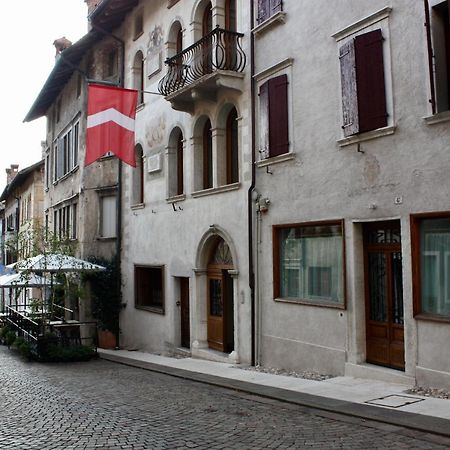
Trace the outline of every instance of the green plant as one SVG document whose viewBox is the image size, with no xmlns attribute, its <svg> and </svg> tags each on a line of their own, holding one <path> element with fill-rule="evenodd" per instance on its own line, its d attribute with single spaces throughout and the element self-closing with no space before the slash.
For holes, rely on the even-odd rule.
<svg viewBox="0 0 450 450">
<path fill-rule="evenodd" d="M 14 346 L 18 349 L 21 355 L 26 358 L 29 359 L 31 358 L 31 346 L 29 342 L 27 341 L 22 337 L 17 337 L 14 342 Z"/>
<path fill-rule="evenodd" d="M 0 328 L 0 338 L 3 339 L 5 338 L 8 331 L 11 331 L 9 327 L 6 325 L 5 325 Z"/>
<path fill-rule="evenodd" d="M 102 258 L 91 257 L 87 259 L 92 263 L 99 264 L 107 269 L 104 271 L 83 274 L 83 279 L 90 282 L 91 295 L 92 299 L 92 310 L 93 316 L 98 322 L 98 326 L 102 329 L 110 331 L 116 335 L 119 333 L 119 315 L 121 307 L 120 271 L 115 260 L 110 261 Z"/>
<path fill-rule="evenodd" d="M 46 353 L 40 355 L 41 360 L 49 362 L 68 362 L 83 361 L 87 361 L 97 356 L 96 352 L 93 348 L 86 346 L 81 345 L 77 346 L 67 347 L 63 347 L 56 344 L 49 344 L 46 349 Z"/>
<path fill-rule="evenodd" d="M 4 338 L 5 342 L 8 347 L 8 348 L 12 345 L 13 345 L 17 337 L 15 332 L 11 330 L 8 330 L 6 333 Z"/>
</svg>

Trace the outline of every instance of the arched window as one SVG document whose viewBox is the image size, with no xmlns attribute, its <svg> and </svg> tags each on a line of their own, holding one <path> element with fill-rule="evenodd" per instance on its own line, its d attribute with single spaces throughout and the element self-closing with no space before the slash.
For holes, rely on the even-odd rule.
<svg viewBox="0 0 450 450">
<path fill-rule="evenodd" d="M 212 134 L 211 123 L 208 118 L 203 128 L 203 185 L 203 189 L 207 189 L 213 187 L 213 162 L 212 139 Z"/>
<path fill-rule="evenodd" d="M 144 103 L 144 92 L 143 94 L 144 86 L 144 58 L 142 52 L 138 51 L 135 56 L 134 60 L 133 69 L 133 85 L 134 89 L 138 90 L 138 94 L 137 103 L 138 105 Z"/>
<path fill-rule="evenodd" d="M 144 203 L 144 169 L 143 150 L 141 145 L 137 144 L 135 149 L 136 157 L 136 168 L 133 169 L 133 174 L 132 179 L 133 183 L 132 196 L 132 205 L 140 204 Z"/>
<path fill-rule="evenodd" d="M 227 119 L 226 128 L 226 150 L 227 154 L 226 159 L 226 168 L 227 166 L 226 174 L 227 184 L 235 183 L 239 181 L 239 158 L 238 135 L 238 131 L 237 112 L 235 108 L 233 108 L 228 115 Z"/>
<path fill-rule="evenodd" d="M 184 163 L 183 152 L 184 142 L 183 133 L 177 126 L 170 134 L 168 149 L 168 198 L 184 194 L 184 169 L 183 167 Z"/>
<path fill-rule="evenodd" d="M 202 51 L 203 53 L 203 73 L 207 74 L 212 72 L 212 36 L 211 38 L 204 40 L 202 45 L 203 47 Z M 204 37 L 211 33 L 213 29 L 212 18 L 212 7 L 211 2 L 208 2 L 205 7 L 202 20 L 202 36 Z"/>
<path fill-rule="evenodd" d="M 236 18 L 236 0 L 226 0 L 225 11 L 225 26 L 227 30 L 232 31 L 237 31 Z"/>
<path fill-rule="evenodd" d="M 182 195 L 184 192 L 184 176 L 183 163 L 184 165 L 183 158 L 183 136 L 180 131 L 177 141 L 176 157 L 177 177 L 177 195 Z"/>
</svg>

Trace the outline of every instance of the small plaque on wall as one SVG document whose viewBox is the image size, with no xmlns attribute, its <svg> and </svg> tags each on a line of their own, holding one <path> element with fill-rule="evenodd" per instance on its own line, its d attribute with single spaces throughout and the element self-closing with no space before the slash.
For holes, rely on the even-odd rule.
<svg viewBox="0 0 450 450">
<path fill-rule="evenodd" d="M 162 70 L 162 53 L 161 51 L 156 53 L 150 52 L 147 55 L 147 68 L 148 78 L 150 78 L 157 73 Z"/>
<path fill-rule="evenodd" d="M 147 165 L 148 173 L 153 173 L 158 172 L 162 170 L 162 155 L 160 153 L 147 157 Z"/>
</svg>

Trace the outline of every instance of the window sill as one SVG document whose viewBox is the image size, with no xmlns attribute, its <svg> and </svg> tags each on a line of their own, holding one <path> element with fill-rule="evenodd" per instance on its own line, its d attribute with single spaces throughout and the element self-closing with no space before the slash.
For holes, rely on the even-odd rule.
<svg viewBox="0 0 450 450">
<path fill-rule="evenodd" d="M 449 122 L 450 120 L 450 111 L 442 111 L 444 112 L 437 113 L 423 118 L 427 125 L 433 125 L 439 123 Z"/>
<path fill-rule="evenodd" d="M 140 32 L 136 34 L 133 38 L 133 41 L 135 41 L 141 37 L 144 33 L 144 31 L 140 31 Z"/>
<path fill-rule="evenodd" d="M 137 210 L 144 209 L 145 207 L 145 203 L 137 203 L 139 204 L 134 204 L 130 206 L 130 209 L 133 210 Z"/>
<path fill-rule="evenodd" d="M 296 155 L 296 154 L 292 152 L 288 152 L 288 153 L 269 158 L 262 160 L 256 162 L 256 166 L 259 168 L 266 167 L 275 164 L 281 163 L 295 159 Z"/>
<path fill-rule="evenodd" d="M 102 237 L 100 236 L 95 239 L 98 241 L 112 241 L 116 240 L 116 237 Z"/>
<path fill-rule="evenodd" d="M 76 166 L 68 172 L 59 178 L 57 180 L 53 181 L 53 185 L 55 185 L 67 179 L 71 176 L 76 172 L 78 171 L 79 167 L 79 165 Z"/>
<path fill-rule="evenodd" d="M 184 194 L 178 194 L 180 195 L 173 196 L 166 198 L 166 202 L 169 203 L 174 203 L 183 201 L 186 199 L 186 195 Z"/>
<path fill-rule="evenodd" d="M 135 305 L 135 309 L 141 310 L 149 312 L 154 313 L 161 315 L 163 315 L 165 314 L 164 307 L 148 306 Z"/>
<path fill-rule="evenodd" d="M 218 187 L 215 187 L 198 191 L 192 193 L 192 197 L 196 198 L 211 195 L 217 194 L 230 191 L 236 190 L 240 188 L 240 182 L 236 182 L 238 183 L 234 183 Z"/>
<path fill-rule="evenodd" d="M 389 126 L 386 127 L 363 133 L 357 135 L 351 136 L 338 140 L 337 142 L 340 147 L 343 147 L 357 143 L 368 141 L 374 139 L 385 136 L 388 136 L 394 134 L 397 126 Z"/>
<path fill-rule="evenodd" d="M 286 21 L 286 13 L 282 11 L 279 11 L 267 19 L 263 22 L 252 29 L 252 31 L 255 36 L 259 36 L 265 33 L 266 31 L 274 26 L 279 23 L 285 23 Z"/>
<path fill-rule="evenodd" d="M 300 304 L 300 305 L 316 307 L 336 309 L 341 310 L 345 310 L 345 303 L 325 303 L 327 302 L 320 303 L 302 299 L 282 298 L 274 298 L 274 301 L 279 303 Z"/>
<path fill-rule="evenodd" d="M 449 323 L 450 323 L 450 316 L 434 315 L 435 314 L 424 313 L 420 313 L 416 315 L 415 314 L 414 319 L 419 320 L 434 322 Z"/>
</svg>

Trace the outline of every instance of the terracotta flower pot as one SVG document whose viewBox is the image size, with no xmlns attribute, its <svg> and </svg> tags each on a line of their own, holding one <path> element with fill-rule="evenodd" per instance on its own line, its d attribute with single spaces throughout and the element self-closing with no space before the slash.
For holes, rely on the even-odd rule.
<svg viewBox="0 0 450 450">
<path fill-rule="evenodd" d="M 98 346 L 99 348 L 108 349 L 115 349 L 116 347 L 116 336 L 111 331 L 107 330 L 103 330 L 99 329 L 98 332 Z"/>
</svg>

